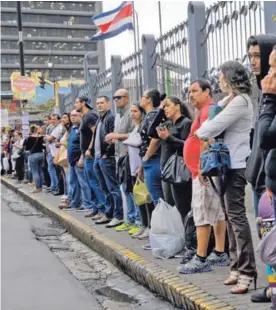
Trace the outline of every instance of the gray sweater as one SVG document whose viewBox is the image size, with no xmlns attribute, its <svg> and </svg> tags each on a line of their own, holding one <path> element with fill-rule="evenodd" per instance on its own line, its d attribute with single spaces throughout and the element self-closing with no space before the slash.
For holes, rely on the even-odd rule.
<svg viewBox="0 0 276 310">
<path fill-rule="evenodd" d="M 238 95 L 225 106 L 225 101 L 228 98 L 225 98 L 217 104 L 226 107 L 212 120 L 204 122 L 197 132 L 197 136 L 202 140 L 206 140 L 217 136 L 224 132 L 224 144 L 228 147 L 230 152 L 232 169 L 246 168 L 246 159 L 250 153 L 250 149 L 249 142 L 250 136 L 249 136 L 252 125 L 253 111 L 253 106 L 250 97 L 247 95 Z"/>
</svg>

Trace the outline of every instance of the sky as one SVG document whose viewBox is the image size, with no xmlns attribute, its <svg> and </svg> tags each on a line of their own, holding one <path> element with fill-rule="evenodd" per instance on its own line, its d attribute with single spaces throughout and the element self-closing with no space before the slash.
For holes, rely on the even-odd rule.
<svg viewBox="0 0 276 310">
<path fill-rule="evenodd" d="M 152 34 L 158 37 L 160 32 L 159 31 L 158 6 L 158 1 L 150 0 L 140 0 L 134 1 L 135 9 L 138 14 L 139 22 L 140 36 L 143 34 Z M 188 1 L 183 0 L 181 1 L 170 1 L 161 1 L 162 23 L 163 33 L 169 30 L 178 24 L 187 19 L 187 11 Z M 110 65 L 110 59 L 111 55 L 121 55 L 123 59 L 134 52 L 134 40 L 133 31 L 126 31 L 115 37 L 105 40 L 106 56 L 107 69 Z M 111 1 L 103 1 L 103 10 L 106 11 L 111 10 L 120 5 L 122 1 L 113 0 Z M 216 1 L 208 0 L 204 2 L 207 7 Z"/>
</svg>

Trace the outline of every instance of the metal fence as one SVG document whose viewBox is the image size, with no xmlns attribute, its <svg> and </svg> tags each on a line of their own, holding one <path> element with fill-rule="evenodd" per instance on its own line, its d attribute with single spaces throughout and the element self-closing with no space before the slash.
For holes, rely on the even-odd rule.
<svg viewBox="0 0 276 310">
<path fill-rule="evenodd" d="M 118 88 L 125 88 L 129 90 L 131 102 L 138 100 L 145 88 L 156 88 L 169 95 L 173 94 L 181 98 L 185 97 L 190 81 L 202 77 L 209 78 L 215 88 L 217 87 L 219 66 L 227 60 L 238 60 L 248 66 L 246 42 L 251 35 L 266 33 L 276 33 L 276 1 L 219 1 L 206 9 L 203 1 L 190 1 L 188 7 L 188 18 L 184 21 L 157 39 L 152 35 L 142 35 L 142 49 L 123 59 L 119 56 L 111 56 L 111 67 L 104 72 L 99 74 L 90 71 L 86 74 L 87 84 L 77 88 L 72 87 L 72 94 L 63 97 L 60 101 L 67 109 L 74 104 L 75 98 L 79 93 L 89 94 L 94 104 L 99 93 L 111 97 Z"/>
</svg>

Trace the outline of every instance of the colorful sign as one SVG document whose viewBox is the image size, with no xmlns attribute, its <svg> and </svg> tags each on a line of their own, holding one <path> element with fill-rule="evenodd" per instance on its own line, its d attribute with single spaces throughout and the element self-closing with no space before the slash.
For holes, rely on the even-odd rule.
<svg viewBox="0 0 276 310">
<path fill-rule="evenodd" d="M 34 79 L 27 77 L 14 74 L 18 72 L 14 72 L 11 77 L 11 82 L 13 94 L 13 99 L 22 100 L 35 100 L 35 83 Z"/>
</svg>

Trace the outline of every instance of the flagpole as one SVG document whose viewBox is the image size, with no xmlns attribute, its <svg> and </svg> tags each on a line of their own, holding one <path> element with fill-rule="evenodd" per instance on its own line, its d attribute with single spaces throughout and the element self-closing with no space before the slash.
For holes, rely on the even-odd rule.
<svg viewBox="0 0 276 310">
<path fill-rule="evenodd" d="M 136 100 L 139 100 L 139 67 L 139 63 L 137 59 L 137 38 L 136 27 L 135 10 L 134 1 L 132 1 L 133 7 L 133 13 L 132 11 L 133 19 L 133 25 L 134 37 L 134 41 L 135 59 L 135 64 L 138 69 L 136 75 Z M 138 39 L 139 41 L 139 38 Z"/>
<path fill-rule="evenodd" d="M 163 41 L 161 38 L 160 43 L 160 51 L 161 55 L 160 56 L 161 65 L 161 69 L 162 87 L 162 92 L 165 92 L 165 74 L 164 61 L 163 56 L 164 52 Z M 161 5 L 161 1 L 158 1 L 158 5 L 159 21 L 159 25 L 160 39 L 163 35 L 162 28 L 162 18 Z"/>
</svg>

